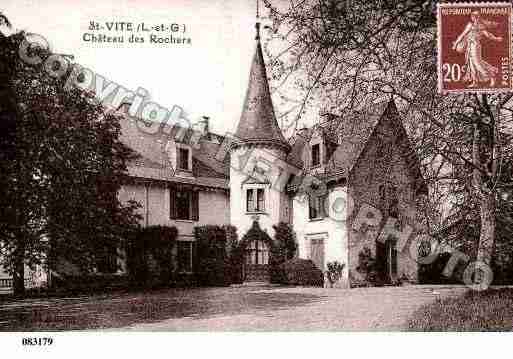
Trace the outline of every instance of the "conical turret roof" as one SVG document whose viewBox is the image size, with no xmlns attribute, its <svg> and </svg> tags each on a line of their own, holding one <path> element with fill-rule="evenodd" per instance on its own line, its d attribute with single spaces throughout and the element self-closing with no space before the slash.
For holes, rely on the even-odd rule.
<svg viewBox="0 0 513 359">
<path fill-rule="evenodd" d="M 243 143 L 260 144 L 272 144 L 280 147 L 286 151 L 291 148 L 285 139 L 278 125 L 275 115 L 269 88 L 263 54 L 259 36 L 259 24 L 257 24 L 256 50 L 253 59 L 251 67 L 248 86 L 240 120 L 237 127 L 236 136 L 239 141 Z"/>
</svg>

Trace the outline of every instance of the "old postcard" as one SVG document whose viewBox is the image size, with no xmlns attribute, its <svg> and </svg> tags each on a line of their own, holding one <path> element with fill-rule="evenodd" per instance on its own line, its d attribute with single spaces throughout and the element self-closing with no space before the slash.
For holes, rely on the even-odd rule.
<svg viewBox="0 0 513 359">
<path fill-rule="evenodd" d="M 210 345 L 230 348 L 231 338 L 225 344 L 181 335 L 191 332 L 333 332 L 306 346 L 308 336 L 293 338 L 290 346 L 302 356 L 336 355 L 331 343 L 336 342 L 357 356 L 363 347 L 382 356 L 384 351 L 404 346 L 404 333 L 396 339 L 375 334 L 353 340 L 348 332 L 511 332 L 513 328 L 513 153 L 512 6 L 510 2 L 278 0 L 112 0 L 66 1 L 4 0 L 0 6 L 0 95 L 2 206 L 0 236 L 0 332 L 16 334 L 18 350 L 44 353 L 72 343 L 69 332 L 87 332 L 93 341 L 112 337 L 130 356 L 146 347 L 135 344 L 143 339 L 159 348 L 161 337 L 140 332 L 175 332 L 166 339 L 210 355 Z M 257 342 L 278 339 L 268 335 L 237 343 L 240 352 Z M 419 337 L 407 345 L 416 352 L 424 339 Z M 482 352 L 470 349 L 473 340 L 462 346 L 473 356 Z M 279 341 L 275 347 L 290 348 Z"/>
</svg>

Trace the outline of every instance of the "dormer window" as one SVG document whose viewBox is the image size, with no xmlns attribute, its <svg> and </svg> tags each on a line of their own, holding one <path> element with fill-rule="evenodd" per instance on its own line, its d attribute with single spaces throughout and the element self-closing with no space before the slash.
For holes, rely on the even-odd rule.
<svg viewBox="0 0 513 359">
<path fill-rule="evenodd" d="M 311 153 L 312 167 L 315 167 L 320 165 L 320 144 L 313 144 L 311 148 Z"/>
<path fill-rule="evenodd" d="M 310 220 L 321 219 L 325 217 L 326 217 L 325 209 L 325 205 L 327 200 L 327 196 L 325 195 L 320 196 L 312 195 L 313 196 L 309 196 L 309 218 Z"/>
<path fill-rule="evenodd" d="M 188 171 L 192 170 L 191 169 L 189 165 L 190 150 L 187 148 L 179 148 L 178 151 L 178 159 L 177 163 L 178 165 L 178 169 Z"/>
</svg>

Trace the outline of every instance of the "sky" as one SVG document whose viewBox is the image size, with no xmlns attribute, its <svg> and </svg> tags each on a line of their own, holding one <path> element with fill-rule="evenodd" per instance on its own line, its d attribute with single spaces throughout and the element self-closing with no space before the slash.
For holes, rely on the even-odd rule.
<svg viewBox="0 0 513 359">
<path fill-rule="evenodd" d="M 54 53 L 73 54 L 76 62 L 134 92 L 139 86 L 149 91 L 151 100 L 170 110 L 176 105 L 182 107 L 191 119 L 209 115 L 211 130 L 220 133 L 234 130 L 239 119 L 249 76 L 249 70 L 255 47 L 255 19 L 256 9 L 255 0 L 90 0 L 86 1 L 66 0 L 3 0 L 0 9 L 9 19 L 14 29 L 24 30 L 42 35 L 47 39 Z M 91 20 L 103 24 L 111 21 L 141 23 L 152 25 L 177 23 L 186 27 L 186 36 L 191 38 L 191 45 L 164 45 L 126 43 L 121 44 L 107 43 L 100 44 L 83 41 L 84 33 L 91 33 L 89 27 Z M 172 33 L 156 33 L 152 34 L 166 36 Z M 124 32 L 126 38 L 131 32 Z M 118 36 L 120 32 L 111 34 Z"/>
</svg>

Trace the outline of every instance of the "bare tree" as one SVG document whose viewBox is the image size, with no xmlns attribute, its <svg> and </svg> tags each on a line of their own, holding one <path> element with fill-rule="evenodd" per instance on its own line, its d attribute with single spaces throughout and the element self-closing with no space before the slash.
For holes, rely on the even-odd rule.
<svg viewBox="0 0 513 359">
<path fill-rule="evenodd" d="M 477 257 L 480 261 L 490 265 L 494 248 L 497 197 L 503 189 L 511 185 L 511 178 L 501 177 L 501 165 L 511 144 L 511 138 L 503 133 L 511 128 L 511 95 L 441 95 L 437 93 L 436 34 L 435 1 L 392 0 L 384 1 L 291 0 L 287 2 L 264 0 L 272 25 L 268 26 L 270 39 L 264 48 L 272 59 L 271 74 L 274 94 L 282 103 L 282 121 L 294 130 L 310 104 L 320 105 L 324 111 L 336 112 L 344 118 L 364 110 L 373 102 L 394 96 L 418 156 L 422 160 L 424 174 L 430 183 L 430 190 L 437 202 L 429 207 L 438 207 L 438 212 L 447 212 L 440 217 L 447 219 L 463 216 L 467 206 L 460 205 L 470 198 L 480 209 L 480 235 Z M 283 95 L 284 88 L 298 94 L 292 101 Z"/>
</svg>

